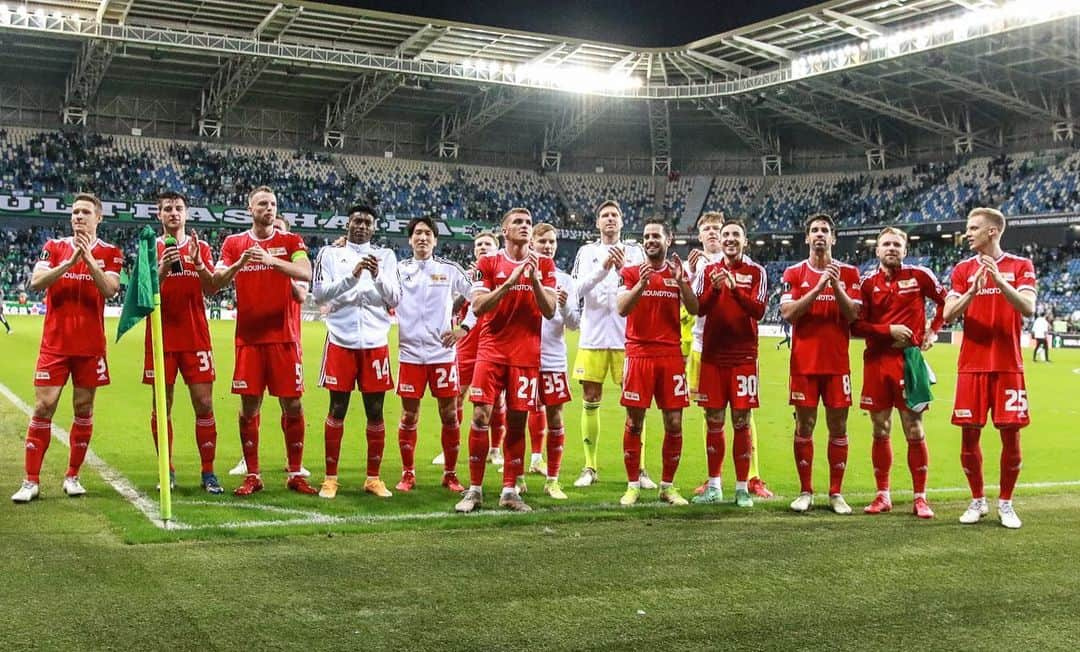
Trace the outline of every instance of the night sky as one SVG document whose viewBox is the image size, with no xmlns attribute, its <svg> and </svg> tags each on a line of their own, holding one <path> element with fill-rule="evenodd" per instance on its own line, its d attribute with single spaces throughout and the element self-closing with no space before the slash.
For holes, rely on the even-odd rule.
<svg viewBox="0 0 1080 652">
<path fill-rule="evenodd" d="M 642 47 L 664 47 L 678 45 L 817 4 L 821 1 L 789 0 L 433 0 L 321 0 L 331 4 L 535 32 Z"/>
</svg>

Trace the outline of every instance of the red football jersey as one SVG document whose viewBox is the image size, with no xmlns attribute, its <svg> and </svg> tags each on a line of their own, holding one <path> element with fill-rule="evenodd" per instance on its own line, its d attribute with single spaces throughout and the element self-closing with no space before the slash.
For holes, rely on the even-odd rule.
<svg viewBox="0 0 1080 652">
<path fill-rule="evenodd" d="M 792 324 L 792 351 L 790 357 L 790 373 L 794 375 L 837 375 L 850 373 L 849 352 L 849 325 L 840 312 L 832 287 L 828 283 L 817 297 L 810 309 Z M 797 300 L 816 286 L 823 272 L 815 268 L 806 260 L 786 269 L 783 275 L 785 288 L 781 298 L 781 304 Z M 857 268 L 840 262 L 840 287 L 856 304 L 861 303 L 860 278 Z"/>
<path fill-rule="evenodd" d="M 1022 372 L 1023 366 L 1020 344 L 1022 320 L 1021 313 L 1007 301 L 992 277 L 987 274 L 984 288 L 978 292 L 969 305 L 963 317 L 963 335 L 958 363 L 958 372 Z M 1004 279 L 1017 288 L 1038 288 L 1033 262 L 1029 259 L 1004 253 L 996 262 Z M 977 257 L 972 257 L 956 265 L 952 273 L 952 287 L 949 294 L 958 296 L 966 292 L 972 285 L 980 267 Z"/>
<path fill-rule="evenodd" d="M 541 333 L 543 316 L 535 299 L 530 281 L 523 275 L 499 301 L 495 308 L 484 315 L 482 320 L 477 324 L 477 359 L 504 365 L 539 368 Z M 477 265 L 478 278 L 473 284 L 473 293 L 493 290 L 504 283 L 513 271 L 524 262 L 511 260 L 503 249 L 494 254 L 482 257 Z M 557 286 L 554 260 L 545 257 L 538 257 L 542 285 L 553 289 Z"/>
<path fill-rule="evenodd" d="M 248 262 L 238 272 L 234 278 L 237 303 L 237 319 L 235 340 L 237 345 L 247 345 L 271 343 L 297 342 L 297 325 L 290 278 L 284 274 L 274 270 L 265 265 Z M 245 232 L 228 236 L 222 246 L 221 257 L 217 265 L 218 270 L 227 268 L 240 259 L 244 251 L 253 246 L 259 246 L 273 256 L 288 261 L 307 257 L 307 250 L 302 238 L 298 235 L 276 231 L 266 239 L 258 240 L 250 230 Z"/>
<path fill-rule="evenodd" d="M 698 292 L 700 307 L 699 312 L 705 319 L 702 340 L 702 361 L 726 367 L 757 360 L 758 348 L 758 320 L 764 315 L 767 298 L 767 274 L 762 267 L 745 256 L 730 267 L 724 259 L 708 265 L 700 278 L 703 288 Z M 736 287 L 732 290 L 725 285 L 722 289 L 716 289 L 710 279 L 711 273 L 721 269 L 728 269 L 735 278 Z"/>
<path fill-rule="evenodd" d="M 654 357 L 681 356 L 681 327 L 680 316 L 681 294 L 670 263 L 666 263 L 660 270 L 654 270 L 638 302 L 626 318 L 626 357 Z M 636 266 L 624 266 L 620 272 L 625 292 L 634 287 L 640 279 L 640 268 Z"/>
<path fill-rule="evenodd" d="M 181 255 L 182 272 L 178 273 L 167 272 L 160 280 L 161 310 L 164 352 L 208 351 L 212 350 L 201 283 L 193 262 L 193 249 L 195 241 L 185 236 L 177 245 Z M 199 241 L 200 258 L 210 271 L 214 266 L 211 248 L 205 241 Z M 158 259 L 162 258 L 165 248 L 163 237 L 159 237 L 156 242 Z M 152 346 L 149 324 L 146 325 L 145 348 L 149 352 Z"/>
<path fill-rule="evenodd" d="M 475 361 L 477 353 L 478 337 L 480 322 L 483 318 L 482 315 L 470 330 L 456 343 L 456 360 L 468 362 Z M 455 323 L 461 323 L 467 315 L 470 308 L 469 302 L 464 302 L 457 312 Z"/>
<path fill-rule="evenodd" d="M 866 275 L 861 282 L 862 309 L 860 319 L 852 324 L 852 334 L 866 338 L 866 356 L 892 352 L 900 356 L 902 349 L 892 347 L 894 341 L 890 333 L 890 324 L 906 325 L 913 333 L 912 342 L 913 346 L 922 346 L 926 331 L 925 302 L 928 298 L 937 305 L 931 326 L 935 332 L 943 325 L 943 310 L 946 293 L 931 270 L 924 267 L 904 265 L 889 279 L 880 267 Z"/>
<path fill-rule="evenodd" d="M 96 285 L 84 260 L 80 260 L 46 290 L 45 301 L 46 311 L 40 351 L 65 356 L 104 356 L 107 350 L 104 329 L 104 311 L 105 299 Z M 48 240 L 34 269 L 49 269 L 57 267 L 72 257 L 75 250 L 73 237 Z M 123 262 L 123 253 L 119 248 L 97 239 L 91 250 L 97 264 L 106 274 L 119 276 Z"/>
</svg>

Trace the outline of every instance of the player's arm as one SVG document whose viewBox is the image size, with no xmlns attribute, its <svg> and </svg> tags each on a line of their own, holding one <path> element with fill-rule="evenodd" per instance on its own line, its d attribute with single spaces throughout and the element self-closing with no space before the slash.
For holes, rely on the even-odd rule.
<svg viewBox="0 0 1080 652">
<path fill-rule="evenodd" d="M 310 288 L 309 284 L 306 282 L 293 280 L 291 283 L 291 292 L 294 302 L 301 304 L 305 302 L 308 296 Z"/>
<path fill-rule="evenodd" d="M 549 269 L 545 271 L 541 266 L 541 260 L 535 252 L 529 254 L 532 273 L 529 278 L 532 291 L 541 313 L 546 320 L 554 317 L 558 302 L 555 286 L 556 282 L 553 262 L 548 259 L 543 259 Z"/>
<path fill-rule="evenodd" d="M 88 241 L 81 245 L 84 250 L 83 256 L 90 274 L 97 288 L 106 300 L 116 295 L 119 290 L 120 284 L 119 274 L 120 260 L 113 261 L 115 269 L 99 266 L 90 249 L 90 245 Z"/>
<path fill-rule="evenodd" d="M 947 293 L 932 273 L 928 272 L 920 275 L 923 285 L 923 296 L 935 303 L 935 312 L 927 327 L 922 346 L 922 350 L 927 350 L 934 344 L 937 332 L 944 326 L 944 309 Z"/>
<path fill-rule="evenodd" d="M 238 272 L 251 258 L 251 249 L 247 250 L 236 256 L 235 252 L 230 248 L 231 240 L 227 238 L 222 247 L 221 256 L 218 261 L 213 274 L 213 284 L 215 291 L 231 283 Z"/>
<path fill-rule="evenodd" d="M 319 253 L 316 262 L 316 271 L 314 275 L 312 290 L 316 303 L 322 305 L 329 303 L 355 287 L 358 282 L 359 275 L 355 273 L 345 274 L 341 279 L 335 278 L 334 262 L 334 255 L 329 252 L 330 247 L 324 247 Z"/>
<path fill-rule="evenodd" d="M 682 261 L 677 254 L 673 254 L 672 269 L 680 291 L 680 296 L 682 304 L 690 314 L 695 315 L 699 312 L 699 304 L 698 299 Z"/>
<path fill-rule="evenodd" d="M 219 288 L 215 285 L 214 278 L 212 254 L 211 250 L 208 244 L 199 240 L 197 232 L 192 231 L 190 236 L 193 240 L 193 262 L 195 270 L 199 277 L 201 290 L 204 296 L 210 296 L 217 292 Z"/>
<path fill-rule="evenodd" d="M 577 330 L 580 328 L 581 312 L 581 308 L 578 295 L 572 283 L 561 289 L 566 294 L 564 299 L 560 298 L 560 309 L 562 313 L 564 327 L 571 330 Z"/>
<path fill-rule="evenodd" d="M 782 295 L 780 305 L 780 312 L 783 319 L 791 324 L 798 320 L 809 311 L 813 304 L 828 282 L 828 275 L 822 274 L 817 284 L 806 293 L 796 297 L 795 293 L 794 282 L 785 275 L 785 282 L 788 286 L 788 290 Z"/>
<path fill-rule="evenodd" d="M 840 287 L 841 273 L 849 268 L 838 268 L 835 277 L 831 282 L 833 286 L 833 294 L 835 295 L 840 312 L 844 319 L 850 323 L 858 319 L 862 301 L 856 298 L 861 286 L 857 272 L 852 279 L 848 279 L 844 290 Z"/>
<path fill-rule="evenodd" d="M 292 280 L 307 283 L 311 281 L 312 277 L 312 267 L 311 262 L 306 250 L 301 249 L 293 252 L 288 261 L 265 253 L 261 262 L 292 279 Z"/>
<path fill-rule="evenodd" d="M 643 264 L 640 275 L 636 282 L 631 286 L 627 288 L 625 285 L 632 277 L 624 273 L 622 277 L 624 282 L 624 287 L 620 291 L 617 296 L 616 303 L 618 314 L 623 317 L 629 315 L 640 300 L 647 285 L 652 272 L 652 268 L 646 264 Z"/>
<path fill-rule="evenodd" d="M 54 267 L 51 267 L 48 258 L 53 253 L 47 244 L 41 259 L 37 262 L 33 270 L 30 281 L 30 288 L 35 291 L 43 291 L 47 289 L 58 280 L 82 258 L 82 251 L 76 247 L 71 256 Z"/>
<path fill-rule="evenodd" d="M 945 323 L 950 323 L 964 316 L 973 299 L 985 285 L 985 270 L 979 268 L 974 277 L 974 282 L 969 285 L 961 269 L 955 268 L 952 275 L 952 288 L 946 297 L 943 312 L 943 319 Z"/>
<path fill-rule="evenodd" d="M 1016 279 L 1017 283 L 1024 281 L 1024 285 L 1012 285 L 1000 272 L 995 261 L 988 256 L 984 256 L 981 260 L 984 268 L 992 277 L 1007 301 L 1024 317 L 1030 317 L 1034 315 L 1036 302 L 1036 290 L 1034 286 L 1035 277 L 1033 268 L 1025 269 L 1020 278 Z"/>
<path fill-rule="evenodd" d="M 518 265 L 511 273 L 504 283 L 497 286 L 491 285 L 490 272 L 484 269 L 483 259 L 479 271 L 481 278 L 474 283 L 473 289 L 472 310 L 478 317 L 493 310 L 501 299 L 513 285 L 517 284 L 523 272 L 526 265 Z"/>
<path fill-rule="evenodd" d="M 760 320 L 764 315 L 766 308 L 766 280 L 763 274 L 756 279 L 757 282 L 748 289 L 742 289 L 735 285 L 731 288 L 731 293 L 734 300 L 747 315 L 756 320 Z"/>
<path fill-rule="evenodd" d="M 604 264 L 599 265 L 594 269 L 589 269 L 588 264 L 584 262 L 583 254 L 585 251 L 585 246 L 578 250 L 571 275 L 575 282 L 579 295 L 585 295 L 591 293 L 606 275 L 609 268 L 606 260 Z"/>
<path fill-rule="evenodd" d="M 379 262 L 373 277 L 374 286 L 381 300 L 387 307 L 392 308 L 397 306 L 401 298 L 401 289 L 396 256 L 387 249 L 387 254 Z"/>
</svg>

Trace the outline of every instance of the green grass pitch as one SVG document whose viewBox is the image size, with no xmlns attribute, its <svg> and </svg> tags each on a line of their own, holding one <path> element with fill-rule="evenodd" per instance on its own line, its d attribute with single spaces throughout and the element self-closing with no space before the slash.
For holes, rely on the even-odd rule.
<svg viewBox="0 0 1080 652">
<path fill-rule="evenodd" d="M 178 481 L 173 515 L 186 529 L 163 532 L 89 469 L 83 475 L 91 496 L 71 501 L 59 489 L 67 449 L 54 441 L 43 470 L 42 499 L 26 507 L 0 501 L 1 603 L 24 607 L 0 610 L 0 642 L 41 649 L 140 649 L 165 639 L 178 649 L 276 648 L 299 643 L 315 649 L 433 647 L 456 649 L 787 649 L 1010 648 L 1077 649 L 1080 641 L 1074 618 L 1079 608 L 1080 444 L 1075 436 L 1080 351 L 1054 351 L 1055 363 L 1027 365 L 1033 426 L 1024 432 L 1024 468 L 1016 505 L 1026 527 L 1009 533 L 990 518 L 980 526 L 962 527 L 955 520 L 966 503 L 957 429 L 947 424 L 955 374 L 956 347 L 938 346 L 928 356 L 940 380 L 927 425 L 931 456 L 930 497 L 939 518 L 921 523 L 909 515 L 910 486 L 898 424 L 894 438 L 894 513 L 872 518 L 859 514 L 872 495 L 869 418 L 855 408 L 849 419 L 850 456 L 845 491 L 857 514 L 843 519 L 818 508 L 808 516 L 789 515 L 785 507 L 798 488 L 791 452 L 792 419 L 785 392 L 788 353 L 765 340 L 760 363 L 762 409 L 756 413 L 762 474 L 779 497 L 742 512 L 730 506 L 667 508 L 651 502 L 629 511 L 613 507 L 626 482 L 621 462 L 622 412 L 616 387 L 608 386 L 601 415 L 601 485 L 585 490 L 569 487 L 581 466 L 580 392 L 567 411 L 567 447 L 562 476 L 570 501 L 558 504 L 540 494 L 540 476 L 530 476 L 527 499 L 537 512 L 524 516 L 495 513 L 500 475 L 489 465 L 485 487 L 491 513 L 475 518 L 451 514 L 455 497 L 438 486 L 438 426 L 434 402 L 425 402 L 421 418 L 417 491 L 384 501 L 362 493 L 363 414 L 357 399 L 347 420 L 341 470 L 342 491 L 334 502 L 285 491 L 283 443 L 272 399 L 264 406 L 262 457 L 267 490 L 249 500 L 201 493 L 190 406 L 179 386 L 175 410 Z M 151 390 L 140 383 L 142 337 L 139 331 L 110 346 L 112 385 L 99 391 L 92 450 L 153 500 L 157 469 L 147 428 Z M 239 481 L 224 474 L 239 459 L 235 397 L 230 394 L 232 323 L 212 326 L 219 378 L 214 396 L 219 432 L 218 471 L 230 491 Z M 29 404 L 41 321 L 9 315 L 16 334 L 0 338 L 0 382 Z M 304 327 L 308 438 L 305 462 L 317 484 L 322 478 L 322 426 L 328 395 L 315 384 L 325 327 L 315 322 Z M 6 400 L 0 400 L 0 482 L 13 492 L 22 474 L 22 445 L 27 417 Z M 685 414 L 684 454 L 676 482 L 687 495 L 706 473 L 699 408 Z M 395 436 L 400 402 L 388 394 L 383 478 L 392 486 L 401 471 Z M 647 468 L 659 477 L 659 417 L 649 415 Z M 990 428 L 984 434 L 987 482 L 996 484 L 999 446 Z M 816 485 L 825 488 L 824 431 L 819 426 Z M 861 342 L 852 347 L 853 387 L 860 388 Z M 70 395 L 65 394 L 54 423 L 70 427 Z M 725 466 L 725 493 L 733 492 L 730 458 Z"/>
</svg>

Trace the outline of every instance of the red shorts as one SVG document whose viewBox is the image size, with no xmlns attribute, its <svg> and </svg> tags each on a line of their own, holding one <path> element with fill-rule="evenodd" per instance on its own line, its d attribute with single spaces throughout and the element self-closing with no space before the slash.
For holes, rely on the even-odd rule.
<svg viewBox="0 0 1080 652">
<path fill-rule="evenodd" d="M 447 398 L 456 397 L 460 392 L 457 367 L 454 362 L 427 364 L 420 364 L 400 362 L 397 389 L 397 394 L 403 398 L 416 399 L 421 399 L 424 395 L 426 387 L 430 388 L 432 395 L 437 398 Z"/>
<path fill-rule="evenodd" d="M 339 346 L 327 340 L 325 347 L 319 385 L 333 392 L 350 392 L 357 387 L 361 393 L 376 393 L 390 391 L 395 387 L 391 373 L 388 347 L 384 346 L 370 349 L 352 349 Z"/>
<path fill-rule="evenodd" d="M 965 373 L 958 373 L 952 420 L 953 425 L 982 427 L 986 421 L 986 412 L 990 410 L 993 424 L 997 427 L 1023 427 L 1029 425 L 1030 419 L 1024 376 L 1022 372 L 1003 372 Z"/>
<path fill-rule="evenodd" d="M 475 366 L 473 383 L 470 390 L 470 399 L 475 404 L 490 405 L 494 404 L 499 394 L 505 390 L 506 408 L 511 411 L 522 411 L 526 412 L 534 410 L 538 404 L 537 388 L 539 376 L 539 368 L 513 366 L 478 360 Z"/>
<path fill-rule="evenodd" d="M 863 384 L 860 403 L 861 408 L 871 411 L 891 410 L 893 408 L 907 410 L 904 389 L 904 359 L 902 355 L 887 355 L 885 356 L 864 357 Z"/>
<path fill-rule="evenodd" d="M 304 390 L 303 371 L 298 345 L 294 343 L 268 343 L 235 347 L 235 365 L 232 384 L 232 393 L 244 395 L 260 395 L 267 390 L 272 396 L 289 398 L 302 396 Z"/>
<path fill-rule="evenodd" d="M 687 380 L 685 373 L 685 362 L 681 356 L 651 358 L 639 357 L 626 357 L 624 363 L 623 386 L 621 405 L 626 407 L 649 408 L 655 396 L 657 407 L 664 411 L 684 408 L 689 405 Z"/>
<path fill-rule="evenodd" d="M 109 370 L 105 356 L 67 356 L 41 351 L 36 364 L 34 386 L 65 386 L 70 375 L 74 387 L 93 388 L 110 384 Z"/>
<path fill-rule="evenodd" d="M 839 408 L 850 407 L 852 403 L 850 374 L 836 374 L 834 375 L 791 375 L 789 382 L 790 397 L 789 404 L 799 407 L 817 407 L 819 400 L 828 408 Z"/>
<path fill-rule="evenodd" d="M 212 354 L 212 351 L 186 351 L 182 352 L 164 352 L 164 374 L 166 386 L 175 384 L 178 371 L 188 385 L 212 383 L 216 377 Z M 145 351 L 144 362 L 143 384 L 153 384 L 154 376 L 152 356 L 152 351 Z"/>
<path fill-rule="evenodd" d="M 464 360 L 458 359 L 456 362 L 459 384 L 463 388 L 468 387 L 472 385 L 476 363 L 476 359 Z"/>
<path fill-rule="evenodd" d="M 564 404 L 570 401 L 572 397 L 569 387 L 568 376 L 565 371 L 542 371 L 540 374 L 540 398 L 539 403 L 543 406 L 554 406 Z"/>
<path fill-rule="evenodd" d="M 723 409 L 730 405 L 732 409 L 745 410 L 759 407 L 758 390 L 758 371 L 756 363 L 749 363 L 732 366 L 720 366 L 703 361 L 700 370 L 697 395 L 697 402 L 699 406 L 709 409 Z"/>
</svg>

